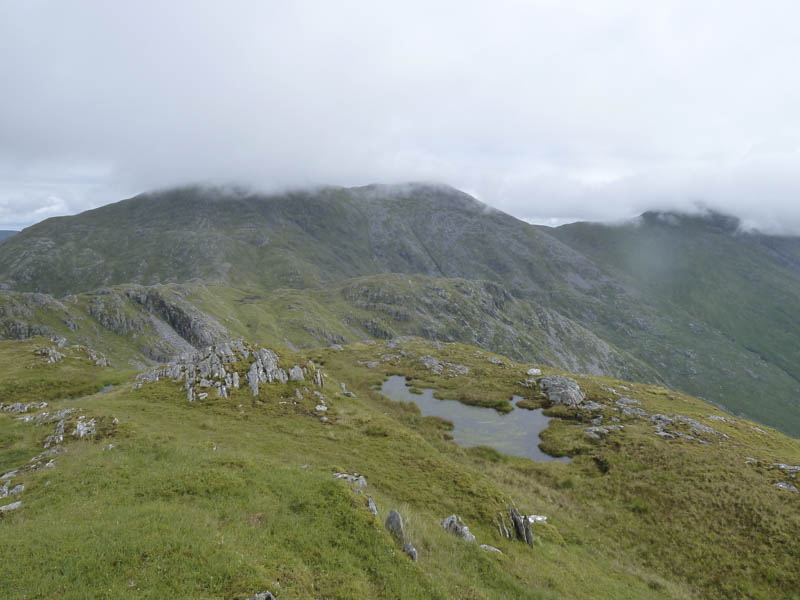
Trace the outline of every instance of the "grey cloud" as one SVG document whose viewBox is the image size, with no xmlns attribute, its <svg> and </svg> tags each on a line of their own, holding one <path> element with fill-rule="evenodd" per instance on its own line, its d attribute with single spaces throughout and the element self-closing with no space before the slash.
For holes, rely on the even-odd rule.
<svg viewBox="0 0 800 600">
<path fill-rule="evenodd" d="M 699 200 L 765 229 L 800 232 L 800 211 L 797 207 L 800 86 L 793 76 L 800 43 L 793 28 L 800 11 L 792 2 L 665 3 L 455 2 L 230 2 L 190 1 L 121 3 L 0 0 L 0 82 L 0 228 L 28 224 L 52 214 L 75 212 L 151 188 L 190 182 L 240 182 L 266 189 L 322 183 L 357 185 L 378 181 L 439 180 L 473 193 L 486 203 L 528 220 L 558 222 L 568 219 L 621 219 L 652 208 L 691 209 Z"/>
</svg>

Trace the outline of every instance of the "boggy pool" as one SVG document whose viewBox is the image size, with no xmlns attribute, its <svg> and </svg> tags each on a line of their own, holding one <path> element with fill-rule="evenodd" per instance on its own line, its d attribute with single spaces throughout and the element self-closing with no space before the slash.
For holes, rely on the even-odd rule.
<svg viewBox="0 0 800 600">
<path fill-rule="evenodd" d="M 528 458 L 537 461 L 570 461 L 569 457 L 553 457 L 539 449 L 540 434 L 548 425 L 550 418 L 542 414 L 542 409 L 530 410 L 518 408 L 509 413 L 501 413 L 491 408 L 466 405 L 454 400 L 440 400 L 433 397 L 434 390 L 424 388 L 422 394 L 411 394 L 403 376 L 390 376 L 379 392 L 394 401 L 413 402 L 418 405 L 423 416 L 435 416 L 443 418 L 453 423 L 454 427 L 452 434 L 458 445 L 471 446 L 485 445 L 507 454 Z M 514 395 L 511 402 L 515 404 L 523 398 Z"/>
</svg>

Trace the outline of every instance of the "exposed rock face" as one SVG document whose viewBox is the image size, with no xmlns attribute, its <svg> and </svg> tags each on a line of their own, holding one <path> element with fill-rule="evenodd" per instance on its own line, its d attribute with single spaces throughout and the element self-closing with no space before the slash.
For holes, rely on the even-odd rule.
<svg viewBox="0 0 800 600">
<path fill-rule="evenodd" d="M 64 359 L 65 355 L 58 351 L 57 347 L 44 347 L 36 350 L 34 354 L 45 357 L 47 362 L 51 364 L 58 362 Z"/>
<path fill-rule="evenodd" d="M 403 542 L 405 538 L 402 516 L 394 509 L 391 509 L 385 521 L 385 527 L 398 541 Z"/>
<path fill-rule="evenodd" d="M 441 525 L 445 530 L 462 539 L 468 542 L 474 543 L 476 541 L 474 536 L 460 518 L 454 514 L 441 521 Z"/>
<path fill-rule="evenodd" d="M 302 369 L 296 365 L 289 370 L 289 379 L 292 381 L 304 381 L 304 377 Z"/>
<path fill-rule="evenodd" d="M 156 289 L 137 286 L 126 291 L 127 297 L 141 305 L 149 312 L 156 315 L 162 319 L 184 339 L 197 348 L 208 346 L 222 341 L 228 334 L 226 329 L 220 323 L 191 304 L 178 297 L 166 297 Z"/>
<path fill-rule="evenodd" d="M 78 438 L 83 438 L 89 436 L 93 436 L 96 431 L 96 424 L 95 419 L 90 419 L 89 421 L 79 420 L 74 431 L 72 435 Z"/>
<path fill-rule="evenodd" d="M 561 404 L 571 407 L 576 407 L 584 401 L 585 395 L 576 381 L 571 378 L 555 375 L 542 377 L 539 381 L 539 385 L 545 395 L 552 404 Z"/>
<path fill-rule="evenodd" d="M 189 401 L 208 399 L 208 392 L 199 390 L 215 388 L 218 397 L 226 398 L 230 389 L 238 389 L 240 385 L 240 375 L 236 368 L 238 362 L 246 360 L 251 361 L 245 376 L 248 384 L 254 396 L 259 394 L 260 384 L 277 382 L 286 384 L 290 379 L 294 381 L 305 381 L 308 377 L 314 384 L 323 382 L 323 372 L 310 360 L 305 366 L 295 365 L 288 372 L 279 366 L 279 357 L 274 351 L 264 348 L 259 348 L 251 352 L 241 341 L 231 341 L 218 344 L 183 355 L 168 363 L 166 367 L 150 369 L 138 375 L 134 390 L 144 384 L 156 382 L 163 378 L 167 378 L 177 381 L 183 381 Z"/>
</svg>

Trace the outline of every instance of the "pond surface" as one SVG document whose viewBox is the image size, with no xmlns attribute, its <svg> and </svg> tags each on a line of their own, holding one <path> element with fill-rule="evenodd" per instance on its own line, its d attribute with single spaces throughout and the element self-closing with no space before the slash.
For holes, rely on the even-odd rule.
<svg viewBox="0 0 800 600">
<path fill-rule="evenodd" d="M 486 445 L 506 454 L 528 458 L 537 461 L 556 461 L 569 462 L 569 457 L 553 457 L 539 449 L 540 432 L 547 427 L 550 419 L 542 413 L 542 409 L 530 410 L 518 408 L 509 413 L 500 413 L 491 408 L 466 405 L 454 400 L 440 400 L 433 397 L 434 389 L 423 389 L 423 394 L 412 394 L 406 384 L 405 376 L 390 376 L 388 381 L 384 382 L 380 391 L 384 395 L 394 401 L 413 402 L 418 405 L 423 416 L 435 416 L 443 418 L 453 423 L 454 428 L 451 433 L 458 444 L 464 446 Z M 514 395 L 512 399 L 513 405 L 522 398 Z"/>
</svg>

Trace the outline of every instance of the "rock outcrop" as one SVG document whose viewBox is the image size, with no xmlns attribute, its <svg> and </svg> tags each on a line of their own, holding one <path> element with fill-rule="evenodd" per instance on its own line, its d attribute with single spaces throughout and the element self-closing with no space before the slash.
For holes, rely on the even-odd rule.
<svg viewBox="0 0 800 600">
<path fill-rule="evenodd" d="M 542 391 L 552 405 L 561 404 L 570 407 L 576 407 L 584 401 L 585 396 L 578 383 L 574 379 L 567 377 L 555 375 L 541 377 L 538 383 Z"/>
<path fill-rule="evenodd" d="M 177 382 L 183 381 L 189 402 L 208 399 L 208 390 L 216 389 L 217 397 L 224 398 L 228 397 L 229 391 L 240 387 L 241 376 L 245 378 L 254 396 L 258 396 L 261 384 L 277 382 L 285 384 L 291 380 L 296 382 L 308 380 L 319 387 L 324 387 L 324 373 L 310 360 L 304 366 L 294 365 L 287 371 L 279 366 L 279 357 L 273 350 L 265 348 L 259 348 L 252 350 L 241 341 L 230 341 L 209 346 L 203 349 L 182 355 L 168 363 L 166 367 L 153 368 L 139 374 L 133 389 L 164 379 L 170 379 Z M 242 376 L 237 369 L 239 363 L 250 360 L 249 367 Z"/>
<path fill-rule="evenodd" d="M 474 535 L 469 530 L 469 529 L 457 515 L 454 514 L 441 521 L 441 526 L 447 531 L 467 542 L 474 543 L 476 540 Z"/>
</svg>

